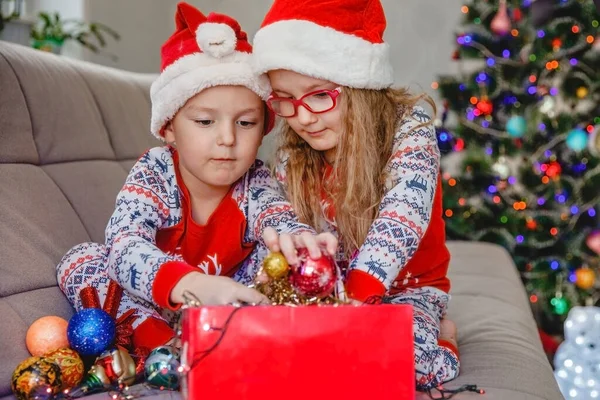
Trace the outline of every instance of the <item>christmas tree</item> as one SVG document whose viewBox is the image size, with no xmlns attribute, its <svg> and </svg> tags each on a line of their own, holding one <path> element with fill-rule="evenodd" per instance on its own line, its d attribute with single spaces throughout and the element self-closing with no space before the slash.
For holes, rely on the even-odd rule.
<svg viewBox="0 0 600 400">
<path fill-rule="evenodd" d="M 443 109 L 436 123 L 440 148 L 443 155 L 444 207 L 448 238 L 484 241 L 500 244 L 510 252 L 521 274 L 537 316 L 546 330 L 560 333 L 563 321 L 572 306 L 595 304 L 600 298 L 600 206 L 600 86 L 599 15 L 593 0 L 473 0 L 461 7 L 465 18 L 456 37 L 456 49 L 452 57 L 459 63 L 460 73 L 456 76 L 441 76 L 433 85 L 443 100 Z"/>
</svg>

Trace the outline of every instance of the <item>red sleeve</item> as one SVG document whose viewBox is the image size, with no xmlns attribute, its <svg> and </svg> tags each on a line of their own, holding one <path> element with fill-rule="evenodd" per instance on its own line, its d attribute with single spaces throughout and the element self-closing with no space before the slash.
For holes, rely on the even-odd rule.
<svg viewBox="0 0 600 400">
<path fill-rule="evenodd" d="M 459 352 L 457 347 L 452 343 L 446 340 L 442 339 L 438 339 L 438 344 L 440 347 L 444 347 L 446 348 L 455 354 L 456 358 L 459 359 Z"/>
<path fill-rule="evenodd" d="M 382 296 L 386 293 L 385 287 L 378 279 L 367 273 L 361 270 L 354 269 L 349 272 L 346 281 L 346 292 L 350 298 L 363 302 L 372 296 Z"/>
<path fill-rule="evenodd" d="M 193 272 L 198 272 L 198 269 L 184 262 L 178 261 L 170 261 L 163 264 L 159 269 L 155 277 L 152 290 L 152 295 L 155 303 L 160 307 L 172 310 L 176 310 L 180 308 L 181 304 L 174 304 L 170 299 L 171 293 L 173 289 L 186 274 Z"/>
</svg>

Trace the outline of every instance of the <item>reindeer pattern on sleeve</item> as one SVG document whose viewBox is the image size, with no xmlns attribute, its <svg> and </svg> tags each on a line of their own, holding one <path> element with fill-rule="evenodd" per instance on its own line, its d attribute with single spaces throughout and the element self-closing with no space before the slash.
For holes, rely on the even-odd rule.
<svg viewBox="0 0 600 400">
<path fill-rule="evenodd" d="M 386 183 L 387 191 L 379 206 L 379 214 L 371 226 L 366 239 L 349 266 L 349 270 L 356 269 L 364 271 L 376 278 L 389 290 L 394 281 L 417 250 L 419 244 L 429 225 L 440 165 L 440 155 L 435 130 L 429 117 L 421 107 L 415 107 L 400 123 L 400 128 L 395 138 L 394 149 L 386 170 L 387 176 Z"/>
</svg>

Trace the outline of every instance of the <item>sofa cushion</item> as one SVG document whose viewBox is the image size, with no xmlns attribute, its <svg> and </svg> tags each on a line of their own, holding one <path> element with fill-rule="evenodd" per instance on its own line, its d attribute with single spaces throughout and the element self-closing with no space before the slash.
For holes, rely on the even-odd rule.
<svg viewBox="0 0 600 400">
<path fill-rule="evenodd" d="M 0 159 L 2 163 L 11 162 L 31 163 L 38 164 L 38 155 L 32 132 L 32 122 L 28 110 L 25 97 L 22 90 L 19 80 L 9 61 L 9 55 L 0 52 L 0 137 L 1 146 L 0 147 Z"/>
<path fill-rule="evenodd" d="M 25 345 L 25 334 L 28 326 L 38 318 L 49 314 L 70 318 L 72 309 L 57 285 L 55 268 L 63 255 L 75 244 L 91 240 L 103 242 L 105 226 L 114 207 L 116 195 L 124 183 L 128 171 L 142 153 L 158 143 L 149 132 L 150 106 L 148 90 L 153 76 L 121 72 L 74 61 L 0 41 L 0 155 L 0 255 L 0 317 L 1 359 L 3 367 L 0 371 L 0 398 L 10 395 L 10 378 L 15 367 L 29 355 Z"/>
<path fill-rule="evenodd" d="M 562 399 L 550 365 L 543 351 L 528 299 L 516 269 L 507 251 L 498 246 L 486 243 L 458 242 L 448 242 L 452 257 L 449 274 L 452 283 L 451 298 L 448 316 L 458 327 L 458 336 L 461 364 L 460 377 L 445 386 L 452 388 L 465 384 L 476 384 L 485 389 L 490 398 L 505 399 L 557 400 Z M 423 395 L 419 400 L 429 398 Z M 458 400 L 464 396 L 455 396 Z"/>
</svg>

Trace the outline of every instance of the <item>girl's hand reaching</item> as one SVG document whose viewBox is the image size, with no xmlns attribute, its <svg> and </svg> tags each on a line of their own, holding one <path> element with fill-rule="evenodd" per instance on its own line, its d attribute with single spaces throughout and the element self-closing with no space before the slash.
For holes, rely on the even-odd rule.
<svg viewBox="0 0 600 400">
<path fill-rule="evenodd" d="M 323 254 L 324 251 L 326 255 L 335 256 L 337 250 L 338 244 L 337 238 L 331 233 L 323 233 L 315 235 L 308 232 L 304 232 L 298 235 L 282 234 L 278 234 L 276 230 L 272 228 L 265 228 L 263 235 L 263 239 L 266 245 L 271 252 L 281 252 L 284 256 L 290 265 L 296 265 L 299 261 L 297 254 L 297 249 L 306 248 L 309 252 L 311 259 L 319 259 Z"/>
</svg>

